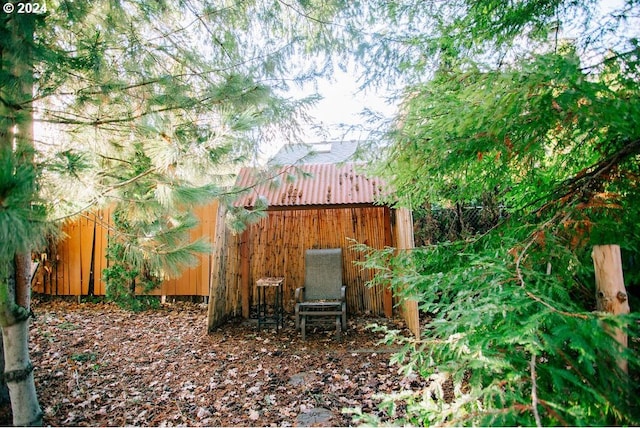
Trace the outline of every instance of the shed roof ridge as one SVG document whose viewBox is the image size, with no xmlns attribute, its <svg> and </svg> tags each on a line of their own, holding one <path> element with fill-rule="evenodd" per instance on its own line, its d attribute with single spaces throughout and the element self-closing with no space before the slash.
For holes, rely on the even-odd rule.
<svg viewBox="0 0 640 428">
<path fill-rule="evenodd" d="M 381 192 L 378 188 L 382 180 L 377 178 L 372 179 L 364 172 L 358 171 L 358 166 L 365 166 L 354 162 L 346 162 L 341 164 L 329 163 L 290 165 L 267 168 L 262 171 L 273 171 L 273 178 L 294 172 L 292 181 L 280 182 L 280 186 L 274 187 L 269 180 L 258 182 L 261 171 L 257 168 L 242 168 L 235 185 L 241 188 L 251 188 L 252 191 L 241 197 L 235 202 L 235 206 L 253 207 L 257 198 L 264 199 L 270 207 L 294 207 L 332 205 L 376 204 Z"/>
</svg>

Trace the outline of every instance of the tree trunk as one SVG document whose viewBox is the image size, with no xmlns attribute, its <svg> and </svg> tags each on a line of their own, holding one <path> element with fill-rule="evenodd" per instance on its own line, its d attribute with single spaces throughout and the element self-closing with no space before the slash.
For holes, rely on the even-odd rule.
<svg viewBox="0 0 640 428">
<path fill-rule="evenodd" d="M 42 424 L 41 413 L 35 389 L 31 364 L 28 353 L 30 304 L 31 298 L 31 283 L 35 272 L 34 265 L 29 254 L 22 253 L 14 257 L 13 269 L 9 271 L 7 288 L 1 292 L 5 293 L 0 300 L 0 325 L 2 332 L 2 340 L 0 348 L 2 352 L 1 371 L 3 375 L 3 389 L 0 393 L 1 398 L 11 402 L 14 426 L 33 426 Z"/>
<path fill-rule="evenodd" d="M 5 407 L 9 405 L 10 401 L 9 391 L 6 383 L 3 379 L 0 383 L 0 409 L 4 409 Z M 4 373 L 5 368 L 4 359 L 4 347 L 2 341 L 0 341 L 0 373 Z"/>
<path fill-rule="evenodd" d="M 31 260 L 29 254 L 23 253 L 16 255 L 12 273 L 0 291 L 0 324 L 2 328 L 2 334 L 5 364 L 4 375 L 9 391 L 13 416 L 13 426 L 42 426 L 42 414 L 37 397 L 33 375 L 33 367 L 30 361 L 28 349 L 29 335 Z"/>
<path fill-rule="evenodd" d="M 0 259 L 0 323 L 2 330 L 5 369 L 4 378 L 8 386 L 12 408 L 14 426 L 33 426 L 42 424 L 42 413 L 38 402 L 28 350 L 31 279 L 31 254 L 29 242 L 21 242 L 20 248 L 4 249 L 3 255 Z M 8 35 L 4 45 L 5 49 L 0 54 L 2 58 L 0 66 L 7 67 L 15 81 L 0 88 L 0 92 L 4 101 L 4 107 L 0 112 L 0 147 L 3 153 L 19 153 L 15 168 L 32 168 L 33 126 L 32 108 L 33 92 L 33 79 L 32 48 L 34 39 L 35 15 L 15 13 L 4 17 L 1 23 L 6 27 L 2 31 Z M 24 197 L 25 212 L 29 211 L 38 191 L 34 175 L 29 183 L 25 183 Z"/>
<path fill-rule="evenodd" d="M 5 377 L 9 391 L 13 416 L 13 426 L 42 426 L 42 415 L 37 396 L 33 375 L 33 367 L 29 359 L 28 344 L 29 333 L 28 318 L 9 326 L 2 328 L 3 343 L 5 351 Z"/>
<path fill-rule="evenodd" d="M 619 245 L 601 245 L 593 247 L 592 257 L 595 269 L 597 310 L 607 312 L 614 314 L 629 314 L 630 308 L 624 283 L 620 249 Z M 610 332 L 623 349 L 627 347 L 628 343 L 627 335 L 622 331 L 618 329 Z M 624 372 L 628 372 L 627 361 L 623 359 L 618 359 L 618 365 Z"/>
</svg>

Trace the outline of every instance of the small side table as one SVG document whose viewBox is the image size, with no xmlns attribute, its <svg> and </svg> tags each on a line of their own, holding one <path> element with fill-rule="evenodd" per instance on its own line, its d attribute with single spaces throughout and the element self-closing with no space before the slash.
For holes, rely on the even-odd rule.
<svg viewBox="0 0 640 428">
<path fill-rule="evenodd" d="M 265 277 L 260 279 L 256 282 L 258 297 L 258 329 L 260 330 L 263 325 L 275 324 L 277 330 L 284 327 L 283 289 L 284 277 Z M 271 313 L 269 307 L 267 300 L 267 291 L 272 288 L 274 294 Z"/>
</svg>

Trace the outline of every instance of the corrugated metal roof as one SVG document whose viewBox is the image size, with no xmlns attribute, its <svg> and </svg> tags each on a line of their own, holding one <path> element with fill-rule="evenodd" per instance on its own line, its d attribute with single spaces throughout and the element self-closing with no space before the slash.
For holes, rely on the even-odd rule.
<svg viewBox="0 0 640 428">
<path fill-rule="evenodd" d="M 235 202 L 235 206 L 253 207 L 257 199 L 261 198 L 271 207 L 286 207 L 332 205 L 359 204 L 372 204 L 380 197 L 383 189 L 383 182 L 377 178 L 369 178 L 356 172 L 353 164 L 304 164 L 306 165 L 284 167 L 268 172 L 261 172 L 253 168 L 242 168 L 236 181 L 236 187 L 251 189 Z"/>
</svg>

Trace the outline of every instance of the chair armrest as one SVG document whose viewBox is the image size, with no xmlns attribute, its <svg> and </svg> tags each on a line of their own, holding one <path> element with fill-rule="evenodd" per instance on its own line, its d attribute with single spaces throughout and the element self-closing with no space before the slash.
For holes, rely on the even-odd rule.
<svg viewBox="0 0 640 428">
<path fill-rule="evenodd" d="M 304 300 L 304 292 L 305 288 L 304 287 L 300 287 L 295 289 L 295 300 L 297 303 L 305 301 Z"/>
<path fill-rule="evenodd" d="M 344 300 L 346 299 L 346 286 L 343 285 L 341 288 L 341 299 Z"/>
</svg>

